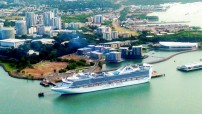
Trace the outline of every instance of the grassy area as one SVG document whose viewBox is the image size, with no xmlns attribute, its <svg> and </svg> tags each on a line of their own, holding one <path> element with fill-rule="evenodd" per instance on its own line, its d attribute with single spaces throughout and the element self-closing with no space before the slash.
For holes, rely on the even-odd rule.
<svg viewBox="0 0 202 114">
<path fill-rule="evenodd" d="M 10 65 L 12 64 L 8 63 L 5 63 L 7 62 L 0 61 L 1 66 L 2 65 L 9 71 L 17 70 L 17 68 Z"/>
<path fill-rule="evenodd" d="M 85 23 L 86 22 L 88 17 L 90 17 L 90 15 L 83 14 L 81 15 L 64 15 L 61 17 L 63 22 L 67 23 L 74 22 L 80 22 Z"/>
<path fill-rule="evenodd" d="M 31 66 L 34 68 L 26 68 L 21 71 L 22 74 L 26 75 L 30 75 L 36 77 L 43 77 L 43 75 L 45 75 L 53 73 L 60 70 L 60 69 L 67 68 L 65 67 L 69 64 L 65 62 L 56 62 L 42 61 L 44 62 L 40 62 Z"/>
<path fill-rule="evenodd" d="M 133 36 L 136 36 L 140 35 L 136 32 L 122 27 L 117 24 L 119 23 L 113 23 L 113 25 L 114 29 L 120 33 L 124 32 L 128 32 L 129 33 Z"/>
<path fill-rule="evenodd" d="M 23 18 L 22 16 L 9 16 L 2 19 L 9 20 L 19 20 Z"/>
</svg>

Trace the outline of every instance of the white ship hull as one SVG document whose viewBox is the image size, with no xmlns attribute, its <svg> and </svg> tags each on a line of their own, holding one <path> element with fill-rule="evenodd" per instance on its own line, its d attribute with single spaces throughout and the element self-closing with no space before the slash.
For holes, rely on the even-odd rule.
<svg viewBox="0 0 202 114">
<path fill-rule="evenodd" d="M 147 77 L 142 79 L 136 80 L 132 80 L 123 82 L 119 82 L 110 84 L 106 84 L 98 86 L 91 87 L 87 87 L 73 88 L 63 87 L 65 88 L 52 88 L 52 90 L 58 93 L 63 94 L 75 94 L 84 93 L 97 91 L 109 89 L 121 87 L 133 85 L 144 83 L 149 82 L 151 78 L 152 77 Z"/>
</svg>

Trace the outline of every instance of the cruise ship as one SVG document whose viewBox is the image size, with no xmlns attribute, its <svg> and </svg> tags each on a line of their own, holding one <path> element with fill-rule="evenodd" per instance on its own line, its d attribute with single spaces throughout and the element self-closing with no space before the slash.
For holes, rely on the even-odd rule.
<svg viewBox="0 0 202 114">
<path fill-rule="evenodd" d="M 202 62 L 197 62 L 199 63 L 195 63 L 183 65 L 177 67 L 178 70 L 185 71 L 190 71 L 202 69 Z"/>
<path fill-rule="evenodd" d="M 60 84 L 51 88 L 51 90 L 61 94 L 74 94 L 92 92 L 102 90 L 110 89 L 120 87 L 127 86 L 144 83 L 149 82 L 151 78 L 152 72 L 152 66 L 149 64 L 144 64 L 140 65 L 136 65 L 136 67 L 130 66 L 132 65 L 127 65 L 116 70 L 106 72 L 96 73 L 79 73 L 75 74 L 71 77 L 67 77 L 67 78 L 62 80 L 62 84 Z"/>
</svg>

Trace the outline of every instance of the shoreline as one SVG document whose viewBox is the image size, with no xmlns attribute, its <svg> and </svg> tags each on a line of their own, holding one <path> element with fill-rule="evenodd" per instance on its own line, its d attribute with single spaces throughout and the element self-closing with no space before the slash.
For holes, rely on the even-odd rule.
<svg viewBox="0 0 202 114">
<path fill-rule="evenodd" d="M 14 71 L 10 71 L 1 63 L 0 62 L 0 67 L 2 67 L 3 68 L 5 72 L 7 72 L 9 76 L 13 78 L 20 79 L 33 80 L 43 80 L 39 78 L 34 78 L 32 79 L 24 77 L 22 77 L 18 76 L 13 73 L 15 70 Z"/>
<path fill-rule="evenodd" d="M 159 60 L 148 62 L 150 64 L 154 64 L 163 62 L 168 60 L 178 55 L 186 53 L 198 51 L 202 50 L 202 49 L 198 49 L 196 50 L 190 50 L 178 52 L 167 57 Z M 7 72 L 9 76 L 14 78 L 21 79 L 34 80 L 38 80 L 39 81 L 44 79 L 42 78 L 35 78 L 23 77 L 15 75 L 15 73 L 13 72 L 17 72 L 15 70 L 13 71 L 9 71 L 1 62 L 0 65 L 4 70 L 5 71 Z M 99 71 L 98 72 L 102 71 L 102 69 Z M 113 69 L 109 69 L 111 70 L 115 70 Z M 105 71 L 109 71 L 109 70 L 105 70 Z"/>
</svg>

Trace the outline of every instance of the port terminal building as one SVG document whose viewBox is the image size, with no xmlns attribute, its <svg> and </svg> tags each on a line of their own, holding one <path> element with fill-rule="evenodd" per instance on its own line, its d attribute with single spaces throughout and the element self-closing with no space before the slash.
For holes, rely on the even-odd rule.
<svg viewBox="0 0 202 114">
<path fill-rule="evenodd" d="M 198 49 L 199 45 L 198 43 L 183 42 L 159 42 L 158 48 L 160 49 L 169 50 L 185 50 Z"/>
</svg>

